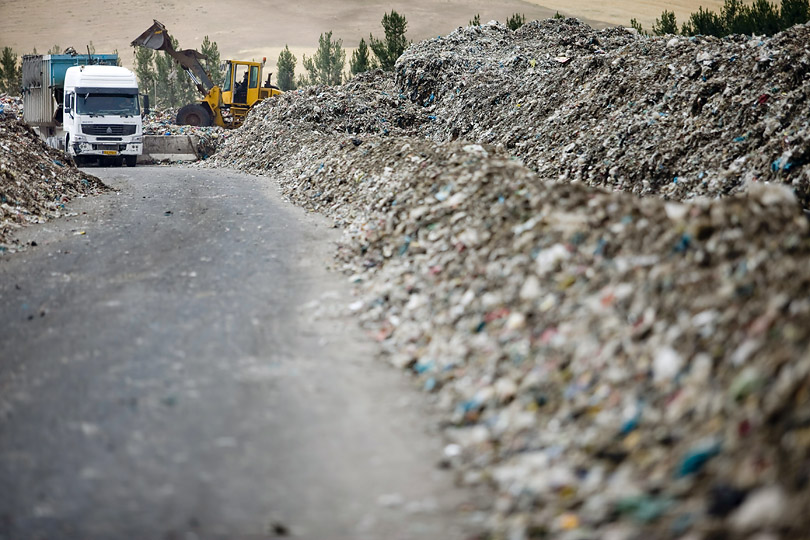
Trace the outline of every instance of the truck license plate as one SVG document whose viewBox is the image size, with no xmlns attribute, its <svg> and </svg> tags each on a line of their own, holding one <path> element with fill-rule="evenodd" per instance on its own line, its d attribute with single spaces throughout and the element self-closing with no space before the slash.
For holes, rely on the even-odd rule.
<svg viewBox="0 0 810 540">
<path fill-rule="evenodd" d="M 105 155 L 117 155 L 118 153 L 118 151 L 112 150 L 104 150 L 103 153 Z"/>
</svg>

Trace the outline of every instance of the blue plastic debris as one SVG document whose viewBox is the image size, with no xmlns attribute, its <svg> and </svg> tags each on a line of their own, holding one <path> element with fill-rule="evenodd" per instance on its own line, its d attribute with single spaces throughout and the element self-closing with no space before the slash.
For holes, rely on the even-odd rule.
<svg viewBox="0 0 810 540">
<path fill-rule="evenodd" d="M 682 459 L 675 476 L 680 478 L 700 471 L 710 459 L 720 454 L 721 447 L 720 443 L 712 443 L 714 444 L 700 446 L 690 449 Z"/>
<path fill-rule="evenodd" d="M 690 247 L 691 243 L 691 236 L 685 233 L 681 235 L 681 236 L 678 242 L 673 249 L 678 253 L 682 253 L 686 251 Z"/>
</svg>

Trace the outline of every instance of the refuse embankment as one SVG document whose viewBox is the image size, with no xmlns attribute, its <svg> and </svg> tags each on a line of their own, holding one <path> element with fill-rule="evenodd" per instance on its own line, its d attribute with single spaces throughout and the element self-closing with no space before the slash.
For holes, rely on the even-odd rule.
<svg viewBox="0 0 810 540">
<path fill-rule="evenodd" d="M 435 121 L 426 125 L 425 132 L 439 140 L 458 137 L 471 141 L 501 144 L 544 178 L 583 182 L 593 186 L 682 200 L 704 195 L 714 197 L 742 191 L 748 181 L 776 181 L 791 184 L 805 206 L 809 206 L 810 118 L 807 114 L 810 64 L 810 26 L 799 26 L 771 38 L 736 36 L 727 38 L 670 36 L 662 38 L 642 38 L 618 27 L 597 32 L 582 23 L 550 21 L 530 23 L 513 32 L 501 25 L 474 27 L 414 45 L 397 62 L 397 81 L 402 92 L 427 108 Z"/>
<path fill-rule="evenodd" d="M 570 20 L 534 22 L 513 33 L 498 25 L 468 28 L 414 46 L 398 61 L 396 78 L 370 73 L 338 88 L 308 88 L 259 105 L 209 162 L 275 176 L 290 200 L 333 217 L 347 231 L 338 255 L 360 296 L 352 306 L 393 364 L 412 371 L 444 412 L 449 440 L 444 459 L 466 484 L 486 484 L 494 488 L 491 529 L 510 538 L 805 538 L 810 526 L 810 464 L 810 234 L 802 206 L 807 206 L 807 93 L 810 87 L 807 25 L 770 38 L 642 38 L 619 28 L 597 31 Z"/>
<path fill-rule="evenodd" d="M 21 247 L 11 239 L 14 232 L 27 223 L 41 223 L 53 218 L 68 215 L 64 205 L 73 198 L 100 193 L 108 189 L 99 179 L 78 169 L 75 164 L 65 153 L 48 147 L 18 116 L 17 112 L 6 110 L 0 117 L 0 253 Z"/>
</svg>

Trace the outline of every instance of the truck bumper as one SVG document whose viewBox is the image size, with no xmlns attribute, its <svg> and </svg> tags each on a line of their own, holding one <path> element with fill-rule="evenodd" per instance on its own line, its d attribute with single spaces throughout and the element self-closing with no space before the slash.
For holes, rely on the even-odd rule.
<svg viewBox="0 0 810 540">
<path fill-rule="evenodd" d="M 78 156 L 114 156 L 141 155 L 143 151 L 143 143 L 105 143 L 83 142 L 81 143 L 75 143 L 71 145 L 72 154 Z"/>
</svg>

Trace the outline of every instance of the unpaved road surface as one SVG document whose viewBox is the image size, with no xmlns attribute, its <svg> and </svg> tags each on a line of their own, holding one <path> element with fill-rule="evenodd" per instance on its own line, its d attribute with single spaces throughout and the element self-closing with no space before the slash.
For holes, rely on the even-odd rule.
<svg viewBox="0 0 810 540">
<path fill-rule="evenodd" d="M 232 172 L 179 168 L 91 169 L 119 192 L 72 203 L 79 215 L 24 230 L 25 239 L 38 245 L 0 262 L 0 539 L 269 538 L 286 535 L 302 538 L 468 538 L 471 518 L 457 510 L 470 507 L 447 474 L 436 467 L 441 445 L 420 397 L 402 374 L 372 359 L 374 350 L 357 328 L 334 313 L 351 301 L 344 275 L 326 270 L 335 233 L 325 222 L 282 203 L 269 180 Z"/>
</svg>

